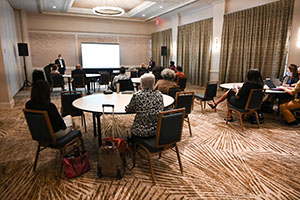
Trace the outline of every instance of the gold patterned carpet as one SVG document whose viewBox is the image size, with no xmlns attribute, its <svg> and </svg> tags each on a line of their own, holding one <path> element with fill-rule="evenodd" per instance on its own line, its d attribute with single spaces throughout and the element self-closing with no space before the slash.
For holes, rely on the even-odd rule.
<svg viewBox="0 0 300 200">
<path fill-rule="evenodd" d="M 153 158 L 154 172 L 158 182 L 153 186 L 147 160 L 138 155 L 137 166 L 131 171 L 127 170 L 124 178 L 120 180 L 97 177 L 96 163 L 97 159 L 97 138 L 93 137 L 91 114 L 86 114 L 88 126 L 87 134 L 83 132 L 85 145 L 89 152 L 91 169 L 88 173 L 73 179 L 59 178 L 59 154 L 57 150 L 47 149 L 41 152 L 36 173 L 31 172 L 37 144 L 31 137 L 21 109 L 29 98 L 29 90 L 22 90 L 15 98 L 16 104 L 13 109 L 0 110 L 0 199 L 136 199 L 300 199 L 300 129 L 292 128 L 282 125 L 280 116 L 265 114 L 265 122 L 259 130 L 256 125 L 245 122 L 245 129 L 242 133 L 238 119 L 226 126 L 224 119 L 226 112 L 226 104 L 222 102 L 216 113 L 208 107 L 202 115 L 199 104 L 195 104 L 194 109 L 190 117 L 192 127 L 193 137 L 189 137 L 188 126 L 184 124 L 183 136 L 179 146 L 184 171 L 184 175 L 180 174 L 176 153 L 170 150 L 165 152 L 159 160 L 156 154 Z M 126 130 L 132 122 L 133 115 L 125 115 L 117 119 Z M 60 98 L 57 92 L 52 97 L 54 103 L 60 108 Z M 189 86 L 188 90 L 197 92 L 202 91 L 197 87 Z M 218 95 L 222 94 L 221 90 Z"/>
</svg>

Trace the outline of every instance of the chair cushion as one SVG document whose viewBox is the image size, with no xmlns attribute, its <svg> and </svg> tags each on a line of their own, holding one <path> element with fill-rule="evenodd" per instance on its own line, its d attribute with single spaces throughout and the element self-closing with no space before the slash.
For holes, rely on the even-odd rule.
<svg viewBox="0 0 300 200">
<path fill-rule="evenodd" d="M 56 141 L 56 144 L 52 145 L 49 146 L 52 148 L 60 148 L 67 144 L 68 143 L 76 138 L 81 137 L 82 135 L 80 130 L 71 130 L 67 135 L 63 137 Z"/>
<path fill-rule="evenodd" d="M 229 108 L 231 108 L 238 111 L 242 113 L 246 113 L 250 111 L 248 110 L 247 110 L 239 108 L 236 107 L 231 104 L 229 104 Z"/>
<path fill-rule="evenodd" d="M 204 94 L 195 94 L 194 97 L 198 99 L 205 100 L 206 100 L 206 97 L 205 99 Z"/>
<path fill-rule="evenodd" d="M 155 148 L 155 136 L 151 136 L 153 137 L 144 137 L 146 138 L 140 137 L 134 137 L 134 140 L 139 143 L 146 147 L 151 153 L 153 153 L 158 152 L 163 150 L 163 148 Z"/>
</svg>

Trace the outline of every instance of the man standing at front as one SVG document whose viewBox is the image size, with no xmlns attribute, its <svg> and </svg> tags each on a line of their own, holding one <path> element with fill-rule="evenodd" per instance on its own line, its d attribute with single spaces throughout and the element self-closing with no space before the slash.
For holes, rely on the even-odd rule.
<svg viewBox="0 0 300 200">
<path fill-rule="evenodd" d="M 64 59 L 63 59 L 61 54 L 58 54 L 58 58 L 55 60 L 55 64 L 57 64 L 58 68 L 58 70 L 62 75 L 65 74 L 66 67 Z"/>
</svg>

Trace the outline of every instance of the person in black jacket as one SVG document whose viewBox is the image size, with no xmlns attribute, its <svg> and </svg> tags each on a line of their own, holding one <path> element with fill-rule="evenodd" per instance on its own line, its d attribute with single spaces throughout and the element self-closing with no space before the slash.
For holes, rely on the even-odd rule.
<svg viewBox="0 0 300 200">
<path fill-rule="evenodd" d="M 55 105 L 56 104 L 51 103 L 50 98 L 50 87 L 48 83 L 46 81 L 42 80 L 37 80 L 33 85 L 31 92 L 31 98 L 27 103 L 26 101 L 25 108 L 27 109 L 38 110 L 47 111 L 52 127 L 57 139 L 61 138 L 68 134 L 71 131 L 73 123 L 70 115 L 65 117 L 66 118 L 62 118 L 57 109 Z"/>
<path fill-rule="evenodd" d="M 238 108 L 239 108 L 243 109 L 245 106 L 247 102 L 247 100 L 250 94 L 251 89 L 263 89 L 264 84 L 262 78 L 260 71 L 257 69 L 250 69 L 247 74 L 247 81 L 245 82 L 241 88 L 234 88 L 229 90 L 225 93 L 224 93 L 222 97 L 218 99 L 215 103 L 212 102 L 207 104 L 214 109 L 220 103 L 226 99 L 232 105 Z M 232 117 L 230 117 L 229 121 L 232 121 Z"/>
<path fill-rule="evenodd" d="M 58 54 L 58 57 L 55 61 L 55 65 L 56 63 L 58 67 L 58 71 L 63 75 L 65 74 L 66 68 L 65 62 L 64 59 L 63 59 L 61 54 Z"/>
<path fill-rule="evenodd" d="M 85 79 L 85 83 L 87 87 L 88 91 L 87 93 L 90 94 L 90 81 L 87 79 L 86 74 L 81 68 L 81 65 L 80 64 L 76 64 L 75 69 L 76 70 L 72 70 L 71 73 L 72 77 L 76 74 L 83 74 Z M 74 88 L 74 79 L 72 83 L 73 85 Z"/>
</svg>

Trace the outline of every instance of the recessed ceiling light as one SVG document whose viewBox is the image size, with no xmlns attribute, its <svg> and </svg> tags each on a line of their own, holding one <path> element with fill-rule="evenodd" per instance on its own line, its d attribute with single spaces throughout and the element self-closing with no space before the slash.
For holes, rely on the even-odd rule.
<svg viewBox="0 0 300 200">
<path fill-rule="evenodd" d="M 55 5 L 51 7 L 55 8 L 53 9 L 56 9 L 56 6 Z"/>
<path fill-rule="evenodd" d="M 161 5 L 159 8 L 163 8 Z"/>
<path fill-rule="evenodd" d="M 145 14 L 141 15 L 144 17 L 145 17 Z"/>
</svg>

